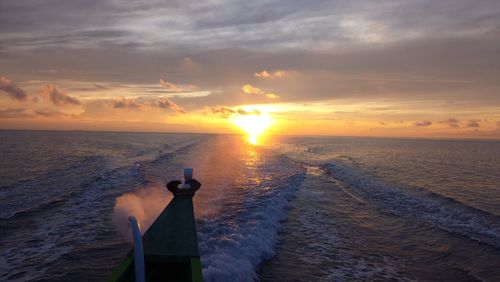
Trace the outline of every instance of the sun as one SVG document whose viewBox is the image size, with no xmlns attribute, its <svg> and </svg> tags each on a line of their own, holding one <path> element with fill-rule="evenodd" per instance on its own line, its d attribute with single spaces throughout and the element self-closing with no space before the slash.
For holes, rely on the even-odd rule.
<svg viewBox="0 0 500 282">
<path fill-rule="evenodd" d="M 232 122 L 238 126 L 248 134 L 248 142 L 255 145 L 258 144 L 258 137 L 270 126 L 274 123 L 273 119 L 269 114 L 265 113 L 261 113 L 259 114 L 255 114 L 239 115 L 232 117 Z"/>
</svg>

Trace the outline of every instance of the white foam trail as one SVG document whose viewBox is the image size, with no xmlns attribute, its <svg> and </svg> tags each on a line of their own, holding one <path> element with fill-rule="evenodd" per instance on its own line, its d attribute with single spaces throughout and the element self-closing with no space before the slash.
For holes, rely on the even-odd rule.
<svg viewBox="0 0 500 282">
<path fill-rule="evenodd" d="M 279 185 L 265 189 L 258 189 L 266 187 L 259 187 L 249 190 L 239 212 L 229 212 L 221 214 L 217 217 L 204 220 L 199 226 L 198 231 L 200 242 L 200 249 L 202 260 L 203 272 L 205 281 L 255 281 L 257 277 L 256 268 L 262 260 L 271 258 L 274 254 L 274 249 L 278 239 L 278 231 L 282 222 L 286 217 L 286 207 L 303 180 L 305 174 L 299 173 L 286 179 Z"/>
</svg>

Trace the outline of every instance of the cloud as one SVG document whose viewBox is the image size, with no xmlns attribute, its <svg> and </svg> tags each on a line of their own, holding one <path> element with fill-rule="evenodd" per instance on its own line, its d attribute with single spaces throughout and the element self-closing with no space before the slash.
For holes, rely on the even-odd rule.
<svg viewBox="0 0 500 282">
<path fill-rule="evenodd" d="M 166 97 L 148 97 L 144 98 L 133 98 L 135 99 L 127 98 L 120 98 L 114 99 L 107 102 L 115 109 L 126 109 L 143 110 L 147 108 L 153 108 L 168 109 L 173 110 L 179 113 L 187 113 L 184 109 Z"/>
<path fill-rule="evenodd" d="M 239 115 L 261 115 L 261 112 L 256 109 L 252 109 L 251 111 L 245 111 L 244 109 L 240 108 L 236 111 Z"/>
<path fill-rule="evenodd" d="M 254 73 L 254 76 L 260 78 L 282 78 L 288 75 L 288 72 L 287 72 L 283 70 L 277 70 L 273 72 L 269 72 L 265 70 L 262 71 L 257 73 Z"/>
<path fill-rule="evenodd" d="M 28 113 L 28 111 L 26 109 L 22 108 L 16 108 L 14 109 L 10 109 L 0 110 L 0 118 L 24 118 L 33 116 L 32 114 Z"/>
<path fill-rule="evenodd" d="M 171 53 L 137 52 L 116 48 L 77 49 L 29 50 L 9 55 L 10 60 L 2 61 L 0 68 L 14 73 L 46 80 L 60 79 L 59 75 L 40 73 L 41 66 L 65 70 L 68 76 L 79 78 L 83 72 L 74 66 L 84 66 L 88 71 L 84 78 L 107 85 L 125 84 L 150 85 L 152 77 L 158 76 L 158 70 L 167 73 L 171 81 L 190 81 L 212 94 L 208 97 L 192 99 L 189 103 L 190 109 L 219 105 L 236 105 L 249 102 L 250 98 L 243 95 L 233 95 L 248 83 L 265 91 L 271 89 L 274 94 L 281 94 L 280 102 L 320 101 L 327 99 L 371 99 L 393 99 L 401 101 L 421 100 L 467 102 L 469 107 L 496 104 L 500 102 L 498 79 L 500 71 L 492 66 L 500 64 L 500 38 L 476 37 L 461 38 L 426 38 L 382 46 L 378 48 L 353 48 L 340 53 L 333 49 L 325 51 L 285 49 L 280 52 L 270 53 L 231 48 L 189 54 L 189 58 L 198 65 L 196 70 L 182 68 L 178 61 L 187 55 L 183 50 L 174 49 Z M 265 67 L 268 71 L 281 68 L 292 69 L 301 75 L 294 75 L 293 79 L 258 79 L 258 83 L 248 80 L 248 75 Z M 37 57 L 39 62 L 36 66 L 28 58 Z M 262 103 L 275 101 L 273 99 L 260 99 Z M 178 89 L 183 89 L 183 85 L 176 85 Z M 166 91 L 156 87 L 154 91 Z M 138 74 L 134 68 L 142 69 Z"/>
<path fill-rule="evenodd" d="M 182 92 L 183 90 L 178 87 L 178 86 L 174 84 L 169 82 L 162 79 L 160 79 L 160 84 L 164 87 L 169 91 L 174 92 Z"/>
<path fill-rule="evenodd" d="M 244 93 L 251 94 L 260 95 L 264 95 L 265 93 L 260 89 L 249 84 L 244 84 L 246 85 L 243 85 L 241 89 L 242 89 Z"/>
<path fill-rule="evenodd" d="M 194 85 L 177 85 L 167 81 L 160 79 L 160 84 L 170 92 L 176 92 L 174 93 L 185 92 L 189 92 L 198 89 L 198 87 Z"/>
<path fill-rule="evenodd" d="M 480 126 L 479 121 L 481 120 L 475 119 L 470 119 L 466 125 L 466 127 L 471 128 L 479 128 Z"/>
<path fill-rule="evenodd" d="M 254 73 L 255 78 L 256 77 L 263 78 L 272 78 L 273 76 L 268 71 L 264 70 L 258 73 Z"/>
<path fill-rule="evenodd" d="M 135 99 L 119 98 L 117 99 L 111 100 L 110 102 L 113 108 L 118 109 L 126 109 L 124 108 L 133 109 L 139 109 L 143 107 L 143 104 L 136 102 Z"/>
<path fill-rule="evenodd" d="M 19 101 L 23 101 L 27 100 L 27 93 L 17 86 L 10 80 L 3 76 L 1 76 L 0 79 L 0 90 L 3 91 L 8 94 L 8 96 L 14 99 Z"/>
<path fill-rule="evenodd" d="M 92 84 L 96 89 L 103 90 L 108 90 L 109 88 L 103 85 L 98 84 L 94 83 Z"/>
<path fill-rule="evenodd" d="M 235 109 L 230 107 L 224 106 L 212 106 L 214 107 L 210 107 L 210 111 L 214 114 L 218 114 L 224 118 L 228 118 L 235 115 L 259 115 L 262 113 L 256 109 L 249 110 L 245 110 L 241 108 Z"/>
<path fill-rule="evenodd" d="M 285 8 L 280 2 L 256 0 L 245 3 L 212 0 L 200 6 L 187 1 L 173 1 L 160 5 L 144 5 L 130 1 L 90 0 L 93 4 L 85 5 L 77 1 L 55 1 L 62 5 L 44 5 L 40 2 L 4 1 L 0 10 L 0 58 L 0 72 L 23 82 L 29 79 L 56 81 L 70 77 L 76 80 L 94 81 L 102 85 L 151 85 L 151 77 L 156 77 L 154 90 L 164 93 L 143 93 L 140 88 L 129 96 L 163 94 L 170 89 L 158 85 L 159 74 L 164 74 L 172 92 L 184 89 L 180 83 L 191 82 L 211 92 L 211 96 L 190 98 L 184 107 L 189 110 L 218 105 L 233 106 L 256 102 L 269 103 L 280 93 L 280 103 L 304 103 L 335 100 L 347 103 L 390 101 L 397 105 L 420 104 L 412 109 L 420 114 L 415 116 L 401 110 L 399 119 L 410 120 L 409 124 L 427 117 L 436 122 L 454 116 L 463 122 L 457 125 L 464 127 L 469 117 L 483 117 L 475 114 L 462 115 L 462 110 L 479 111 L 485 108 L 498 107 L 500 102 L 499 87 L 500 40 L 498 26 L 499 1 L 487 0 L 483 4 L 468 0 L 414 1 L 322 1 L 313 6 L 303 1 L 293 1 Z M 247 82 L 268 95 L 235 95 Z M 448 115 L 433 119 L 435 107 L 445 101 L 451 101 Z M 276 70 L 287 70 L 294 79 L 274 79 Z M 374 33 L 386 42 L 379 44 L 365 42 Z M 83 94 L 110 97 L 104 91 Z M 56 69 L 59 73 L 46 73 L 43 69 Z M 181 97 L 172 99 L 184 106 Z M 64 89 L 79 98 L 69 87 Z M 437 125 L 453 127 L 452 123 Z M 125 18 L 130 25 L 121 24 Z M 484 33 L 489 30 L 497 33 Z"/>
<path fill-rule="evenodd" d="M 414 125 L 419 127 L 423 127 L 432 125 L 432 122 L 427 120 L 425 120 L 423 121 L 414 122 L 416 123 Z"/>
<path fill-rule="evenodd" d="M 455 36 L 492 30 L 497 26 L 499 3 L 494 0 L 487 0 L 477 3 L 466 0 L 420 1 L 320 1 L 312 5 L 305 1 L 291 1 L 285 6 L 279 1 L 256 0 L 243 3 L 238 1 L 209 1 L 201 5 L 186 1 L 148 1 L 148 6 L 136 1 L 128 0 L 117 2 L 112 0 L 68 1 L 55 0 L 56 6 L 45 5 L 37 2 L 3 1 L 0 16 L 2 21 L 0 38 L 6 38 L 0 46 L 17 46 L 27 48 L 50 46 L 72 47 L 84 44 L 90 46 L 114 45 L 124 48 L 139 48 L 146 46 L 160 50 L 170 47 L 179 47 L 188 52 L 201 48 L 216 49 L 231 46 L 270 50 L 286 47 L 309 49 L 317 49 L 344 44 L 370 44 L 367 39 L 376 38 L 390 41 L 403 40 L 409 37 L 426 36 L 430 37 L 442 35 Z M 132 23 L 128 25 L 118 24 L 123 22 Z M 55 33 L 54 27 L 59 27 Z"/>
<path fill-rule="evenodd" d="M 288 72 L 282 70 L 278 70 L 274 72 L 274 77 L 276 77 L 280 78 L 284 77 L 288 75 Z"/>
<path fill-rule="evenodd" d="M 80 105 L 81 103 L 78 99 L 70 96 L 63 92 L 54 84 L 46 84 L 42 89 L 42 95 L 48 98 L 53 104 L 57 106 L 70 105 Z"/>
<path fill-rule="evenodd" d="M 262 90 L 249 84 L 246 84 L 242 86 L 241 89 L 244 93 L 257 95 L 260 96 L 264 96 L 270 99 L 275 99 L 279 98 L 279 96 L 273 93 L 266 93 Z"/>
<path fill-rule="evenodd" d="M 213 114 L 219 114 L 223 116 L 225 118 L 227 118 L 231 116 L 237 112 L 229 107 L 221 106 L 214 106 L 209 108 Z"/>
<path fill-rule="evenodd" d="M 279 96 L 273 93 L 268 93 L 267 92 L 266 97 L 270 99 L 275 99 L 279 98 Z"/>
<path fill-rule="evenodd" d="M 32 110 L 21 108 L 16 108 L 14 109 L 10 109 L 0 110 L 0 118 L 33 118 L 38 116 L 43 117 L 53 118 L 58 117 L 74 117 L 76 116 L 58 111 L 57 111 L 45 109 L 37 110 Z"/>
<path fill-rule="evenodd" d="M 181 107 L 167 98 L 168 97 L 161 97 L 160 99 L 159 97 L 156 103 L 156 106 L 163 109 L 170 109 L 174 110 L 179 113 L 186 113 L 186 111 Z"/>
<path fill-rule="evenodd" d="M 454 128 L 458 128 L 459 126 L 460 121 L 458 119 L 454 118 L 449 118 L 449 119 L 442 121 L 439 122 L 445 124 L 446 124 L 450 127 Z"/>
<path fill-rule="evenodd" d="M 35 110 L 34 113 L 39 116 L 52 118 L 59 117 L 76 117 L 73 115 L 69 114 L 58 111 L 48 110 Z"/>
</svg>

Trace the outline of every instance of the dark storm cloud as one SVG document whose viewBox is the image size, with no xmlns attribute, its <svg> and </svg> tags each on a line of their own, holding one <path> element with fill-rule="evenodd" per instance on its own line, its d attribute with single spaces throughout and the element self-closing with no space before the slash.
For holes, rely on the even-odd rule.
<svg viewBox="0 0 500 282">
<path fill-rule="evenodd" d="M 10 80 L 5 77 L 1 76 L 0 77 L 0 91 L 2 91 L 6 93 L 10 98 L 21 101 L 27 100 L 27 96 L 26 92 L 17 86 Z"/>
</svg>

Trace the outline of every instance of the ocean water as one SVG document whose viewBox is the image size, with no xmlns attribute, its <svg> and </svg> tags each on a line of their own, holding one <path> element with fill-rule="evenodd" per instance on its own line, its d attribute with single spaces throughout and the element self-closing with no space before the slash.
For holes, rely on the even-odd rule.
<svg viewBox="0 0 500 282">
<path fill-rule="evenodd" d="M 500 141 L 420 140 L 368 138 L 313 137 L 274 137 L 261 146 L 248 145 L 239 135 L 8 131 L 0 131 L 0 281 L 100 281 L 105 279 L 131 248 L 125 218 L 133 213 L 146 228 L 171 197 L 163 188 L 167 180 L 181 178 L 183 167 L 194 167 L 194 175 L 203 185 L 195 197 L 195 210 L 204 278 L 208 281 L 346 281 L 401 280 L 500 281 Z"/>
</svg>

